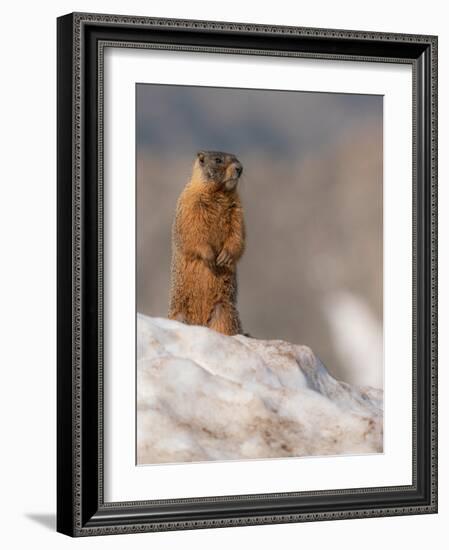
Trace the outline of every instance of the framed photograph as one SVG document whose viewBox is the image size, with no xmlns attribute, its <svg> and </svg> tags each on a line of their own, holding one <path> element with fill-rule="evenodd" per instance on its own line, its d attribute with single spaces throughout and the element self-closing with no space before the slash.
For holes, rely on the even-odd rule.
<svg viewBox="0 0 449 550">
<path fill-rule="evenodd" d="M 437 512 L 437 37 L 429 36 L 77 13 L 58 18 L 58 532 L 79 536 L 429 513 Z"/>
</svg>

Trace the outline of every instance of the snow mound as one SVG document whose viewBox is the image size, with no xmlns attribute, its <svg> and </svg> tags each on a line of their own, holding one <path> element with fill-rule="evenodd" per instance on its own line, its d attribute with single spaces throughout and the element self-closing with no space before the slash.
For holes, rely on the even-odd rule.
<svg viewBox="0 0 449 550">
<path fill-rule="evenodd" d="M 377 453 L 383 451 L 383 394 L 381 390 L 351 386 L 333 378 L 310 348 L 278 340 L 260 340 L 241 336 L 226 336 L 204 327 L 188 326 L 178 322 L 139 314 L 137 324 L 137 457 L 139 464 L 235 460 L 264 458 Z"/>
</svg>

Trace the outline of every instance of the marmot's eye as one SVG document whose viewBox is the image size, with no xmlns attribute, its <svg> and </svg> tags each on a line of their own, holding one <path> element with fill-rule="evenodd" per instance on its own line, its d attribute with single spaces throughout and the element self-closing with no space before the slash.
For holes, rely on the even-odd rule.
<svg viewBox="0 0 449 550">
<path fill-rule="evenodd" d="M 199 160 L 200 165 L 204 165 L 204 158 L 202 157 L 200 157 Z"/>
<path fill-rule="evenodd" d="M 221 164 L 223 163 L 223 159 L 219 157 L 216 157 L 215 160 L 216 164 Z"/>
</svg>

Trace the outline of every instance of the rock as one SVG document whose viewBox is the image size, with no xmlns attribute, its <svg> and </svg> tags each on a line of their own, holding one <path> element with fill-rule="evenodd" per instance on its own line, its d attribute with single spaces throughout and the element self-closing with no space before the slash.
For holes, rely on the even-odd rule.
<svg viewBox="0 0 449 550">
<path fill-rule="evenodd" d="M 153 318 L 138 314 L 137 326 L 137 443 L 139 464 L 240 459 L 376 453 L 383 451 L 383 391 L 370 388 L 360 388 L 335 380 L 308 347 L 277 340 L 260 340 L 241 336 L 226 336 L 204 327 L 192 326 L 161 318 Z"/>
</svg>

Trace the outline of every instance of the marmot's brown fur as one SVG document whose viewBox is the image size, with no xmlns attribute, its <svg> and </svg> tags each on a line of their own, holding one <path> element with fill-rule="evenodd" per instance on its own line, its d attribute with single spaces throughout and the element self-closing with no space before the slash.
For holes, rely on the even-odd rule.
<svg viewBox="0 0 449 550">
<path fill-rule="evenodd" d="M 191 178 L 182 192 L 178 200 L 172 235 L 172 256 L 169 318 L 189 324 L 206 326 L 222 333 L 230 335 L 241 333 L 241 324 L 236 306 L 237 292 L 236 264 L 244 252 L 245 236 L 242 205 L 237 191 L 237 184 L 242 171 L 242 165 L 234 155 L 215 151 L 200 151 L 195 160 Z"/>
</svg>

